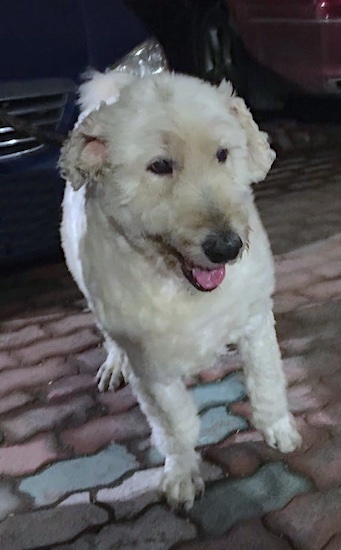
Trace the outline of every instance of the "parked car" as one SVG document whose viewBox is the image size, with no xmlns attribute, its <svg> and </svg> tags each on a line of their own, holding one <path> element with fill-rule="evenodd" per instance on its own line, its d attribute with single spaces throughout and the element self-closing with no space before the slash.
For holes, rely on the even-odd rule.
<svg viewBox="0 0 341 550">
<path fill-rule="evenodd" d="M 262 108 L 278 108 L 288 95 L 302 93 L 341 96 L 341 0 L 177 0 L 150 0 L 146 3 L 139 0 L 128 0 L 130 4 L 160 40 L 174 69 L 200 76 L 213 82 L 218 82 L 224 77 L 232 81 L 251 106 Z"/>
<path fill-rule="evenodd" d="M 27 2 L 20 0 L 1 0 L 0 45 L 2 53 L 0 60 L 0 107 L 12 115 L 19 116 L 43 129 L 65 134 L 72 126 L 77 116 L 76 97 L 75 91 L 79 83 L 80 75 L 90 66 L 103 70 L 114 63 L 148 36 L 148 32 L 141 23 L 127 8 L 121 0 L 60 0 L 53 2 L 34 0 Z M 8 124 L 0 123 L 0 267 L 6 267 L 36 259 L 55 255 L 59 249 L 59 235 L 58 231 L 63 184 L 56 167 L 59 151 L 59 147 L 46 144 L 31 136 L 23 136 Z"/>
</svg>

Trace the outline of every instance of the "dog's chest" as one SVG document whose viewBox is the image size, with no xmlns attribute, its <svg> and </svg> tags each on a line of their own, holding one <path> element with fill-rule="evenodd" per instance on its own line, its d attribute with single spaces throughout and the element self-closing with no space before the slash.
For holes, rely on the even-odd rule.
<svg viewBox="0 0 341 550">
<path fill-rule="evenodd" d="M 130 257 L 129 262 L 124 262 L 118 257 L 108 255 L 103 248 L 100 254 L 98 245 L 91 251 L 89 263 L 85 272 L 95 312 L 105 329 L 119 341 L 122 335 L 127 342 L 138 342 L 137 362 L 155 373 L 160 371 L 160 364 L 163 372 L 186 374 L 212 365 L 217 357 L 224 352 L 226 344 L 238 342 L 247 324 L 253 304 L 264 299 L 270 292 L 271 272 L 263 266 L 257 274 L 255 267 L 250 267 L 248 262 L 229 267 L 223 286 L 210 293 L 202 294 L 188 286 L 186 280 L 180 287 L 169 281 L 162 283 L 160 279 L 153 277 L 153 273 Z M 107 258 L 105 268 L 100 263 L 101 256 Z M 250 272 L 254 274 L 250 282 Z"/>
<path fill-rule="evenodd" d="M 165 278 L 156 273 L 154 266 L 141 257 L 130 252 L 126 254 L 112 234 L 108 235 L 98 222 L 92 223 L 88 219 L 88 228 L 78 238 L 78 256 L 81 261 L 86 295 L 96 316 L 105 330 L 120 342 L 121 337 L 127 342 L 138 342 L 139 360 L 156 371 L 162 365 L 162 371 L 186 373 L 209 366 L 224 349 L 226 344 L 237 342 L 243 333 L 254 307 L 268 299 L 272 291 L 273 283 L 272 261 L 266 236 L 261 227 L 254 227 L 253 236 L 254 242 L 250 243 L 250 253 L 245 255 L 240 263 L 227 267 L 227 272 L 223 285 L 210 293 L 201 293 L 190 286 L 185 279 L 181 282 Z"/>
</svg>

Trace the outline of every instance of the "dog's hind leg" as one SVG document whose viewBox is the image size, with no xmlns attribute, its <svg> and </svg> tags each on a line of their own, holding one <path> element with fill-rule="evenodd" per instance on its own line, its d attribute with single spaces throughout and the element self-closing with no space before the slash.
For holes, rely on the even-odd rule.
<svg viewBox="0 0 341 550">
<path fill-rule="evenodd" d="M 290 452 L 297 448 L 301 442 L 301 437 L 296 429 L 294 420 L 288 409 L 285 378 L 282 368 L 282 362 L 274 325 L 274 318 L 271 310 L 254 318 L 253 322 L 249 326 L 246 333 L 239 344 L 240 349 L 244 362 L 244 367 L 246 378 L 246 383 L 250 398 L 253 414 L 253 422 L 256 428 L 262 432 L 267 443 L 285 453 Z"/>
<path fill-rule="evenodd" d="M 107 357 L 103 364 L 99 368 L 95 379 L 98 381 L 98 387 L 100 391 L 104 391 L 107 389 L 115 389 L 121 385 L 124 369 L 128 366 L 129 362 L 128 358 L 125 352 L 109 335 L 105 334 L 104 346 L 107 352 Z"/>
<path fill-rule="evenodd" d="M 195 497 L 204 492 L 204 484 L 199 469 L 200 463 L 199 456 L 195 451 L 195 446 L 197 442 L 199 433 L 199 419 L 193 402 L 190 395 L 181 379 L 176 380 L 168 384 L 152 382 L 137 377 L 131 372 L 128 377 L 131 386 L 152 429 L 152 439 L 158 449 L 165 457 L 165 465 L 162 488 L 171 507 L 183 507 L 187 510 L 192 507 Z"/>
</svg>

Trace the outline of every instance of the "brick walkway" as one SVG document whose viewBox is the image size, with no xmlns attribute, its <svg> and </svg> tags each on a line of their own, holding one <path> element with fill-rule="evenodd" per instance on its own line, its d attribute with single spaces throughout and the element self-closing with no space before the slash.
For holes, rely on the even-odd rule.
<svg viewBox="0 0 341 550">
<path fill-rule="evenodd" d="M 38 548 L 88 549 L 187 550 L 267 550 L 288 549 L 311 550 L 341 550 L 341 342 L 339 334 L 341 322 L 341 163 L 338 153 L 327 151 L 318 155 L 293 157 L 277 162 L 267 182 L 257 187 L 257 200 L 276 252 L 278 286 L 275 303 L 279 337 L 288 381 L 290 406 L 297 418 L 304 438 L 303 449 L 286 457 L 264 445 L 261 437 L 249 424 L 250 410 L 238 357 L 231 349 L 222 364 L 191 381 L 193 395 L 201 414 L 200 444 L 204 460 L 204 476 L 207 481 L 206 493 L 187 517 L 179 517 L 160 501 L 157 489 L 160 477 L 161 456 L 149 444 L 149 429 L 127 385 L 115 393 L 98 394 L 94 382 L 94 375 L 104 356 L 92 317 L 62 264 L 1 279 L 0 301 L 0 532 L 1 550 L 32 550 Z"/>
</svg>

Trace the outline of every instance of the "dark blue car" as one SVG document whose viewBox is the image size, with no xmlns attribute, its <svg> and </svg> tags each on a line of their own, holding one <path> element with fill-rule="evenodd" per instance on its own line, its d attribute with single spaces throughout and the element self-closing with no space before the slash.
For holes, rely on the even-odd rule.
<svg viewBox="0 0 341 550">
<path fill-rule="evenodd" d="M 1 0 L 0 37 L 0 106 L 6 113 L 20 117 L 41 129 L 64 134 L 71 128 L 77 116 L 76 97 L 75 93 L 82 73 L 90 67 L 102 70 L 112 65 L 147 37 L 147 31 L 120 0 L 29 0 Z M 11 267 L 20 263 L 55 255 L 59 249 L 59 236 L 58 229 L 63 185 L 56 168 L 60 148 L 40 142 L 34 137 L 19 133 L 3 120 L 0 124 L 0 267 Z"/>
</svg>

